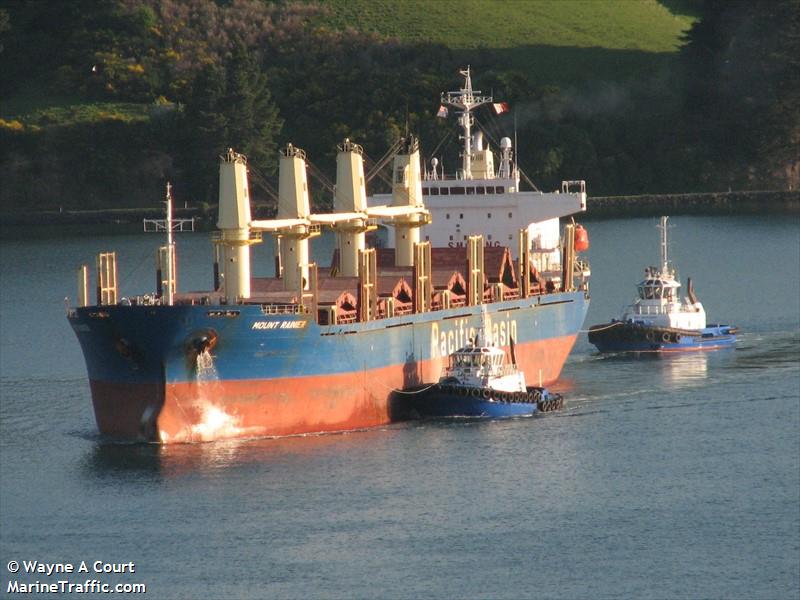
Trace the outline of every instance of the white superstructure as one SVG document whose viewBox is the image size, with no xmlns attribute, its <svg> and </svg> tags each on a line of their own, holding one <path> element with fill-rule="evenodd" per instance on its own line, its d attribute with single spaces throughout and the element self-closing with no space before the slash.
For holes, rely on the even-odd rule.
<svg viewBox="0 0 800 600">
<path fill-rule="evenodd" d="M 423 171 L 422 194 L 433 221 L 420 229 L 420 239 L 438 247 L 465 247 L 470 235 L 482 235 L 488 246 L 509 246 L 515 258 L 517 253 L 516 240 L 521 229 L 527 228 L 533 265 L 540 272 L 555 272 L 561 270 L 561 256 L 559 246 L 559 218 L 587 210 L 585 181 L 563 181 L 561 189 L 551 193 L 536 191 L 520 191 L 520 172 L 516 163 L 511 140 L 507 137 L 501 138 L 496 170 L 495 155 L 479 129 L 473 132 L 474 118 L 472 111 L 485 104 L 492 103 L 493 98 L 472 89 L 470 69 L 459 72 L 466 78 L 462 89 L 441 94 L 442 106 L 448 105 L 456 109 L 463 142 L 461 167 L 452 175 L 445 174 L 437 158 L 431 160 L 431 169 Z M 370 206 L 390 203 L 389 194 L 377 194 L 368 199 Z M 388 230 L 388 246 L 394 246 L 394 231 Z"/>
<path fill-rule="evenodd" d="M 674 328 L 690 330 L 699 330 L 706 327 L 706 314 L 702 304 L 695 298 L 690 279 L 686 297 L 681 301 L 679 294 L 680 282 L 676 279 L 674 270 L 668 259 L 667 217 L 663 216 L 660 221 L 661 239 L 661 268 L 649 267 L 645 269 L 645 278 L 637 286 L 638 296 L 633 303 L 624 309 L 621 321 L 655 327 Z"/>
<path fill-rule="evenodd" d="M 450 355 L 444 373 L 440 379 L 440 383 L 446 383 L 456 379 L 460 385 L 479 388 L 489 388 L 493 390 L 509 392 L 526 392 L 524 373 L 518 370 L 515 364 L 506 364 L 506 354 L 502 349 L 492 346 L 483 346 L 471 343 L 466 346 L 457 350 Z"/>
</svg>

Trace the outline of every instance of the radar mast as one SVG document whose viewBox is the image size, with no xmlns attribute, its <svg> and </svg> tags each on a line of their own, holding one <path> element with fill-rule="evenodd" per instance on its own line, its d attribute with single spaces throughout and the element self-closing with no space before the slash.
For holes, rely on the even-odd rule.
<svg viewBox="0 0 800 600">
<path fill-rule="evenodd" d="M 465 69 L 458 72 L 465 77 L 464 87 L 457 91 L 450 91 L 441 95 L 441 102 L 459 109 L 459 124 L 463 130 L 464 147 L 463 152 L 463 179 L 472 179 L 471 165 L 472 149 L 471 128 L 474 122 L 474 117 L 469 113 L 480 105 L 492 102 L 492 96 L 482 96 L 479 90 L 473 91 L 469 66 Z"/>
</svg>

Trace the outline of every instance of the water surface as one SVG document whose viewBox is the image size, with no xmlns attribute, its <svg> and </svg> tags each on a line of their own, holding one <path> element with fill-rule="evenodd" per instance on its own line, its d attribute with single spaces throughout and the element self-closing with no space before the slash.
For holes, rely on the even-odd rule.
<svg viewBox="0 0 800 600">
<path fill-rule="evenodd" d="M 672 256 L 683 279 L 690 274 L 711 321 L 735 323 L 743 332 L 735 350 L 660 358 L 600 357 L 581 335 L 557 385 L 569 403 L 563 412 L 541 418 L 489 422 L 411 423 L 346 434 L 165 446 L 112 444 L 97 435 L 82 356 L 65 317 L 64 296 L 75 296 L 75 268 L 101 250 L 118 249 L 123 296 L 152 290 L 155 238 L 146 235 L 74 236 L 2 241 L 0 261 L 0 375 L 0 584 L 5 595 L 9 580 L 50 582 L 47 577 L 8 574 L 10 560 L 135 562 L 134 575 L 98 576 L 105 581 L 146 583 L 148 597 L 301 598 L 383 597 L 600 598 L 797 598 L 800 594 L 800 232 L 796 218 L 677 217 L 671 220 Z M 645 266 L 659 263 L 656 218 L 591 222 L 592 303 L 586 325 L 607 321 L 631 300 Z M 179 235 L 181 289 L 206 289 L 211 278 L 209 235 Z M 271 248 L 268 243 L 255 250 L 254 274 L 271 273 Z M 327 237 L 314 255 L 323 264 L 332 242 Z"/>
</svg>

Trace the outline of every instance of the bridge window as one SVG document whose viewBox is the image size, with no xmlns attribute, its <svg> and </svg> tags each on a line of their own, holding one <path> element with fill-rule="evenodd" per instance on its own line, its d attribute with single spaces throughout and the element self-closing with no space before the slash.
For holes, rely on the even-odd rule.
<svg viewBox="0 0 800 600">
<path fill-rule="evenodd" d="M 485 187 L 481 186 L 477 186 L 476 189 L 477 194 L 485 194 Z"/>
<path fill-rule="evenodd" d="M 440 195 L 449 195 L 450 191 L 450 189 L 445 187 L 441 188 L 439 190 Z"/>
<path fill-rule="evenodd" d="M 499 195 L 500 194 L 504 193 L 505 189 L 504 186 L 496 186 L 496 191 Z"/>
<path fill-rule="evenodd" d="M 511 212 L 508 213 L 508 217 L 509 219 L 513 218 L 513 213 Z"/>
<path fill-rule="evenodd" d="M 491 219 L 492 214 L 491 213 L 487 213 L 487 219 Z"/>
<path fill-rule="evenodd" d="M 431 188 L 430 190 L 430 194 L 436 196 L 434 195 L 439 195 L 439 189 L 437 188 Z"/>
<path fill-rule="evenodd" d="M 465 192 L 465 187 L 451 187 L 450 190 L 451 194 L 456 195 L 461 194 L 462 196 Z"/>
<path fill-rule="evenodd" d="M 495 189 L 494 186 L 490 186 L 486 187 L 486 193 L 489 194 L 493 194 L 495 193 Z"/>
<path fill-rule="evenodd" d="M 446 213 L 446 219 L 450 219 L 450 214 L 448 213 Z"/>
<path fill-rule="evenodd" d="M 422 188 L 422 195 L 425 196 L 429 195 L 429 189 L 427 188 Z"/>
<path fill-rule="evenodd" d="M 401 166 L 396 168 L 395 172 L 394 181 L 396 183 L 405 183 L 405 167 Z"/>
<path fill-rule="evenodd" d="M 464 214 L 462 213 L 459 214 L 459 219 L 463 219 L 464 218 Z"/>
</svg>

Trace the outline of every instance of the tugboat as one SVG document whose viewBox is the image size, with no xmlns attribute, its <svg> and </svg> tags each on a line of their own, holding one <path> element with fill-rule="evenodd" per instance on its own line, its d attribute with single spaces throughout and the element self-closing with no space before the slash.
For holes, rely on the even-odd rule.
<svg viewBox="0 0 800 600">
<path fill-rule="evenodd" d="M 652 266 L 645 269 L 645 278 L 637 286 L 638 296 L 634 302 L 626 307 L 620 320 L 614 319 L 609 323 L 594 325 L 589 329 L 588 340 L 602 352 L 669 352 L 716 349 L 733 346 L 736 341 L 736 327 L 720 324 L 707 324 L 705 310 L 695 295 L 691 278 L 687 279 L 687 296 L 681 301 L 679 295 L 680 282 L 676 279 L 675 272 L 668 260 L 667 217 L 663 216 L 658 227 L 661 231 L 661 269 Z"/>
<path fill-rule="evenodd" d="M 514 343 L 512 338 L 510 345 L 513 363 L 507 365 L 505 352 L 492 344 L 480 344 L 477 337 L 449 355 L 447 364 L 438 382 L 430 386 L 420 386 L 412 396 L 412 407 L 415 413 L 421 417 L 443 418 L 448 417 L 485 417 L 496 418 L 526 416 L 560 410 L 563 406 L 563 397 L 544 388 L 526 386 L 524 373 L 517 368 L 514 352 Z"/>
</svg>

